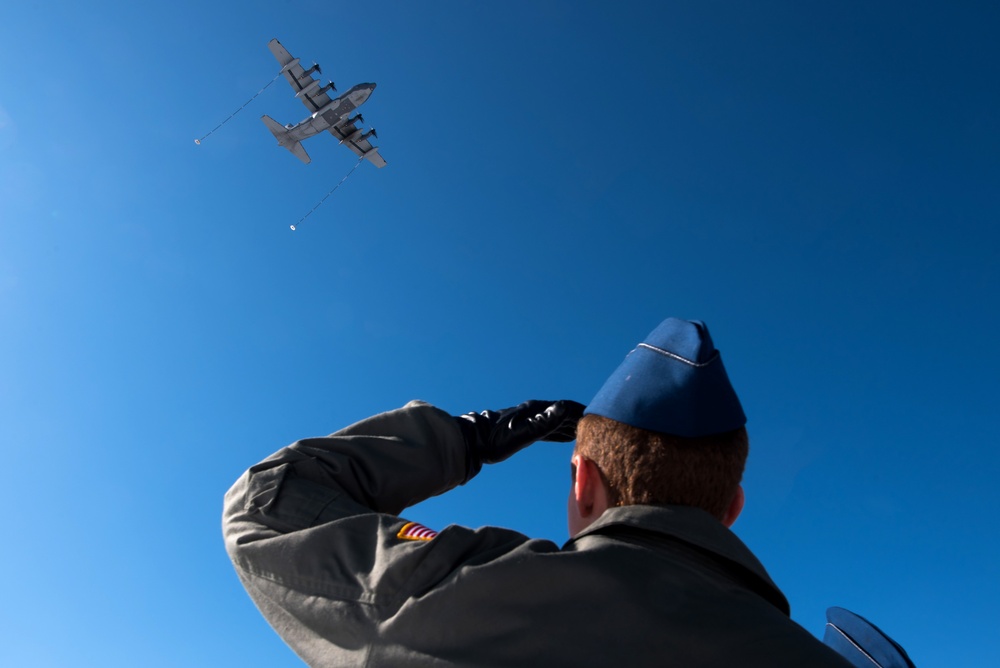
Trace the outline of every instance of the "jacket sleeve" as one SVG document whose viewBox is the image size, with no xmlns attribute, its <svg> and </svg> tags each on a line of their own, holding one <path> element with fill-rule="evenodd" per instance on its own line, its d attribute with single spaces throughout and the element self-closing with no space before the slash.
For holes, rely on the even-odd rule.
<svg viewBox="0 0 1000 668">
<path fill-rule="evenodd" d="M 397 514 L 405 508 L 461 484 L 466 479 L 466 454 L 464 440 L 453 417 L 426 403 L 414 401 L 400 409 L 380 414 L 357 423 L 326 437 L 304 439 L 284 448 L 248 470 L 227 495 L 226 515 L 227 523 L 234 518 L 231 500 L 234 495 L 243 497 L 243 512 L 256 516 L 256 520 L 279 531 L 303 529 L 312 524 L 312 518 L 275 511 L 281 497 L 280 490 L 273 485 L 286 477 L 300 479 L 324 490 L 312 490 L 331 503 L 344 495 L 364 506 L 368 511 Z"/>
<path fill-rule="evenodd" d="M 467 479 L 466 445 L 454 417 L 428 404 L 413 401 L 402 408 L 366 419 L 326 437 L 305 439 L 288 446 L 246 471 L 227 493 L 224 506 L 223 527 L 227 551 L 245 588 L 269 623 L 303 659 L 336 665 L 362 665 L 372 644 L 385 641 L 378 628 L 405 604 L 419 600 L 465 563 L 490 553 L 505 552 L 528 539 L 508 530 L 474 530 L 450 526 L 433 540 L 414 540 L 403 534 L 409 523 L 397 516 L 407 507 L 463 483 Z"/>
</svg>

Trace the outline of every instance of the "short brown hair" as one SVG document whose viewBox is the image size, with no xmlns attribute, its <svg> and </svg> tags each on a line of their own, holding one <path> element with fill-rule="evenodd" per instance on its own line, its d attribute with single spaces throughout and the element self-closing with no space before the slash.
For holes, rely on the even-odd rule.
<svg viewBox="0 0 1000 668">
<path fill-rule="evenodd" d="M 578 426 L 576 452 L 597 464 L 609 489 L 612 505 L 669 504 L 700 507 L 721 520 L 735 495 L 742 476 L 749 448 L 748 436 L 745 428 L 708 436 L 688 438 L 640 429 L 605 417 L 592 414 L 583 417 Z"/>
</svg>

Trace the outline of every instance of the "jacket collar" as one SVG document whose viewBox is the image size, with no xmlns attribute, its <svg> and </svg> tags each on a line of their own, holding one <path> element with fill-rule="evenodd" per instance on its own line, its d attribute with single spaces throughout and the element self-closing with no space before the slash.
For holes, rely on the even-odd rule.
<svg viewBox="0 0 1000 668">
<path fill-rule="evenodd" d="M 614 534 L 616 528 L 622 527 L 665 535 L 701 549 L 737 568 L 755 591 L 788 615 L 789 607 L 787 600 L 772 580 L 760 562 L 737 536 L 706 511 L 694 507 L 671 505 L 656 506 L 646 505 L 632 505 L 610 508 L 587 528 L 579 533 L 573 540 L 592 534 Z"/>
</svg>

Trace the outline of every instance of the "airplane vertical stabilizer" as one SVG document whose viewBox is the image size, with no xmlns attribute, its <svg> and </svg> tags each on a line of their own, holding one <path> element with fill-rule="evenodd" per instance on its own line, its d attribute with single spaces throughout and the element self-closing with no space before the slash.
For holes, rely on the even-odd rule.
<svg viewBox="0 0 1000 668">
<path fill-rule="evenodd" d="M 263 115 L 261 119 L 276 138 L 279 144 L 289 150 L 305 164 L 311 163 L 311 159 L 299 141 L 291 140 L 287 129 L 268 115 Z"/>
</svg>

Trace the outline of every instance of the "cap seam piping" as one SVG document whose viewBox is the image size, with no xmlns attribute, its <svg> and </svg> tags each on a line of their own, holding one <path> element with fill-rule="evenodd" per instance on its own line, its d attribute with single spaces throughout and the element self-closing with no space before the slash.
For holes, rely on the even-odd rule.
<svg viewBox="0 0 1000 668">
<path fill-rule="evenodd" d="M 716 350 L 711 359 L 703 363 L 699 363 L 688 359 L 668 351 L 646 343 L 640 343 L 637 347 L 643 347 L 694 367 L 699 368 L 707 366 L 719 358 L 719 354 Z"/>
<path fill-rule="evenodd" d="M 871 655 L 835 624 L 828 622 L 827 626 L 832 628 L 842 636 L 877 667 L 881 668 L 881 664 L 876 661 Z"/>
</svg>

